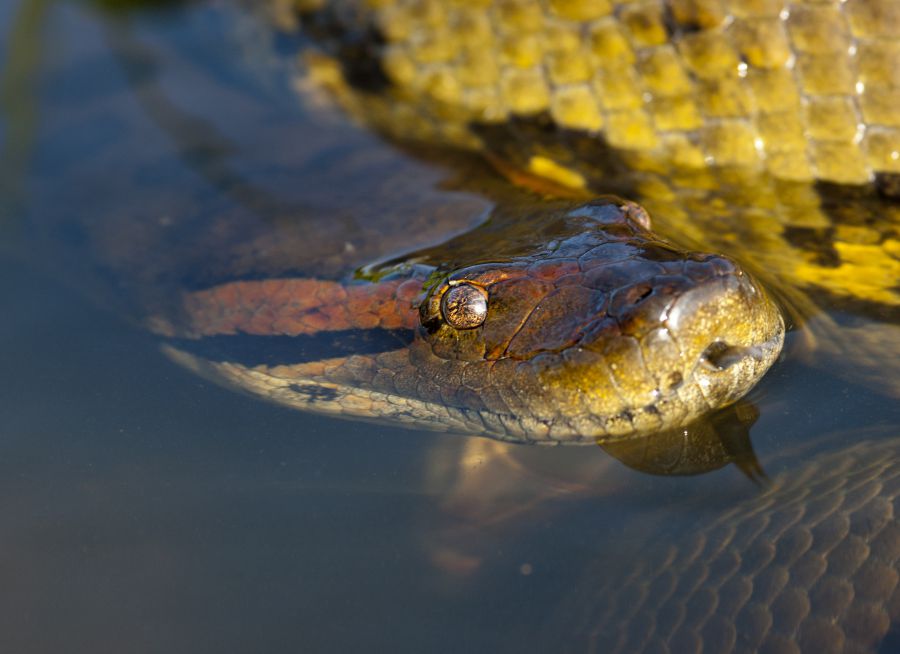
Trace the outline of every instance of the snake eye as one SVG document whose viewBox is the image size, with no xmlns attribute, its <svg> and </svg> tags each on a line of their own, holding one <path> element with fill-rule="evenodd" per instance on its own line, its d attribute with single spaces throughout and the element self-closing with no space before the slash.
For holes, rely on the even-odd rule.
<svg viewBox="0 0 900 654">
<path fill-rule="evenodd" d="M 464 283 L 452 286 L 445 292 L 441 301 L 441 312 L 445 321 L 451 326 L 457 329 L 470 329 L 478 327 L 484 323 L 487 315 L 487 297 L 485 291 L 481 288 L 472 284 Z"/>
</svg>

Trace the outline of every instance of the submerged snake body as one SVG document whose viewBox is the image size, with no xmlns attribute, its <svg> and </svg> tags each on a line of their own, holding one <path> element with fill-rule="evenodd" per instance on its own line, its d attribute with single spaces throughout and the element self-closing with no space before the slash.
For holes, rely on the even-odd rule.
<svg viewBox="0 0 900 654">
<path fill-rule="evenodd" d="M 576 651 L 598 652 L 853 652 L 896 651 L 897 637 L 889 632 L 900 612 L 900 462 L 897 437 L 879 441 L 864 440 L 836 453 L 822 455 L 788 475 L 781 475 L 766 492 L 716 516 L 708 522 L 691 523 L 690 529 L 664 531 L 649 538 L 628 569 L 611 569 L 603 558 L 586 571 L 558 612 L 554 625 L 580 644 Z M 565 648 L 575 652 L 574 641 Z"/>
</svg>

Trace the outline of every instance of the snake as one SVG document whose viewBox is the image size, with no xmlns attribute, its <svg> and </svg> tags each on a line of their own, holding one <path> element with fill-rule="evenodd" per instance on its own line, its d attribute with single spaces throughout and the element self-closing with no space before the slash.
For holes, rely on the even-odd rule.
<svg viewBox="0 0 900 654">
<path fill-rule="evenodd" d="M 490 224 L 461 238 L 366 271 L 367 278 L 353 285 L 302 278 L 237 281 L 190 293 L 183 299 L 183 339 L 169 345 L 173 357 L 182 351 L 211 376 L 218 374 L 285 404 L 326 413 L 405 421 L 426 428 L 489 435 L 504 440 L 550 443 L 588 443 L 653 433 L 691 423 L 709 410 L 737 401 L 771 364 L 780 350 L 784 329 L 780 313 L 762 289 L 732 261 L 722 256 L 684 253 L 653 237 L 642 224 L 644 212 L 634 204 L 602 200 L 574 205 L 549 203 L 518 218 L 514 230 L 505 227 L 484 235 Z M 272 363 L 234 360 L 201 362 L 198 347 L 247 336 L 296 339 L 332 333 L 353 350 L 351 355 L 305 361 L 295 339 L 284 357 Z M 470 251 L 486 242 L 495 244 L 488 255 Z"/>
<path fill-rule="evenodd" d="M 475 153 L 525 192 L 504 191 L 484 224 L 446 242 L 358 268 L 350 280 L 285 279 L 230 282 L 185 294 L 178 316 L 155 322 L 157 331 L 173 339 L 169 355 L 205 375 L 297 408 L 483 435 L 516 442 L 576 443 L 647 437 L 738 399 L 774 363 L 784 330 L 773 294 L 794 328 L 805 335 L 813 364 L 854 360 L 842 373 L 896 401 L 898 382 L 900 103 L 900 7 L 886 0 L 809 3 L 741 0 L 446 2 L 423 0 L 276 3 L 271 14 L 285 34 L 299 36 L 305 78 L 324 88 L 346 113 L 391 141 L 418 153 L 431 146 Z M 899 441 L 894 433 L 872 440 L 854 433 L 852 446 L 821 453 L 773 480 L 763 492 L 695 528 L 662 529 L 641 548 L 633 566 L 612 568 L 603 558 L 585 571 L 555 615 L 547 651 L 557 648 L 562 631 L 592 651 L 886 651 L 897 644 L 892 625 L 900 613 L 900 533 L 897 529 Z M 353 354 L 323 361 L 243 363 L 197 354 L 197 344 L 240 334 L 304 336 L 331 332 L 352 338 L 376 332 L 391 344 L 354 343 Z M 652 338 L 664 334 L 678 344 L 669 358 L 682 368 L 658 367 Z M 695 311 L 691 328 L 679 332 L 669 321 L 681 302 Z M 586 282 L 595 266 L 608 268 L 614 288 Z M 693 298 L 715 295 L 715 313 Z M 584 310 L 603 302 L 602 318 Z M 590 374 L 601 353 L 603 375 Z M 712 373 L 727 382 L 695 381 Z M 740 321 L 739 333 L 720 331 Z M 640 271 L 625 282 L 618 272 Z"/>
<path fill-rule="evenodd" d="M 774 362 L 783 343 L 783 324 L 770 293 L 813 344 L 811 357 L 821 365 L 853 354 L 854 365 L 845 373 L 894 397 L 898 392 L 897 357 L 884 357 L 897 342 L 900 204 L 896 201 L 900 145 L 895 86 L 896 8 L 881 0 L 810 6 L 780 3 L 663 2 L 500 2 L 496 3 L 390 2 L 275 3 L 273 12 L 287 34 L 296 35 L 307 78 L 327 89 L 346 112 L 393 141 L 475 152 L 532 196 L 499 198 L 483 225 L 449 242 L 343 272 L 335 279 L 238 280 L 186 294 L 177 315 L 155 319 L 161 334 L 178 337 L 166 351 L 202 374 L 275 401 L 305 410 L 530 443 L 591 443 L 633 437 L 684 426 L 744 395 Z M 207 357 L 201 350 L 245 335 L 299 339 L 330 333 L 350 346 L 328 358 L 293 353 L 290 360 L 267 362 Z"/>
<path fill-rule="evenodd" d="M 838 370 L 896 402 L 900 252 L 898 194 L 900 8 L 889 0 L 806 3 L 771 0 L 505 1 L 305 0 L 274 5 L 269 15 L 301 61 L 297 82 L 306 102 L 338 110 L 403 151 L 402 158 L 387 153 L 385 143 L 363 143 L 342 116 L 304 128 L 296 146 L 307 165 L 297 185 L 312 212 L 338 189 L 348 202 L 318 222 L 281 214 L 256 190 L 217 169 L 200 168 L 244 205 L 266 212 L 256 224 L 214 206 L 212 221 L 168 218 L 157 226 L 98 216 L 84 240 L 106 256 L 104 273 L 130 271 L 128 289 L 144 323 L 164 340 L 168 356 L 207 377 L 273 401 L 310 411 L 528 443 L 601 443 L 629 465 L 657 474 L 692 474 L 711 467 L 703 454 L 680 465 L 648 466 L 641 449 L 662 431 L 677 442 L 685 425 L 714 408 L 736 403 L 776 361 L 788 326 L 809 342 L 788 352 L 823 367 L 845 362 Z M 854 433 L 830 451 L 801 454 L 760 493 L 699 524 L 659 528 L 624 566 L 602 558 L 584 571 L 552 622 L 551 651 L 563 632 L 595 651 L 877 651 L 897 646 L 891 622 L 898 619 L 897 436 Z M 164 126 L 179 122 L 170 103 L 139 86 L 145 108 Z M 109 163 L 100 159 L 82 164 L 88 178 Z M 338 133 L 351 143 L 323 144 Z M 423 165 L 403 164 L 409 153 Z M 181 132 L 197 136 L 196 122 Z"/>
</svg>

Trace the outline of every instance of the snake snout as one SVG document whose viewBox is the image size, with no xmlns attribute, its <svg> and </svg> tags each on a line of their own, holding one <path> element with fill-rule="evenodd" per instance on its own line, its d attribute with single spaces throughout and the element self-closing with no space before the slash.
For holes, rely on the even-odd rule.
<svg viewBox="0 0 900 654">
<path fill-rule="evenodd" d="M 716 255 L 684 253 L 683 257 L 634 265 L 608 266 L 604 278 L 611 284 L 628 273 L 641 272 L 609 293 L 595 319 L 589 321 L 576 345 L 560 352 L 561 362 L 549 356 L 535 360 L 543 389 L 549 389 L 580 432 L 602 438 L 620 438 L 688 425 L 709 411 L 725 407 L 742 397 L 763 375 L 779 355 L 785 328 L 780 312 L 762 288 L 732 260 Z M 591 281 L 593 289 L 601 285 L 600 277 Z"/>
<path fill-rule="evenodd" d="M 694 382 L 710 406 L 718 407 L 736 401 L 755 384 L 774 362 L 780 352 L 784 336 L 784 323 L 781 315 L 774 303 L 752 277 L 726 258 L 716 257 L 716 274 L 701 279 L 671 305 L 664 323 L 681 351 L 683 361 L 687 368 L 685 378 Z"/>
</svg>

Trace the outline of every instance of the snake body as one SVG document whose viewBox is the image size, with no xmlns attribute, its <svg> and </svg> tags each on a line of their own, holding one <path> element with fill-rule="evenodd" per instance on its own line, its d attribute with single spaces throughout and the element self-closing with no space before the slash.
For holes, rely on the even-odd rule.
<svg viewBox="0 0 900 654">
<path fill-rule="evenodd" d="M 830 2 L 659 0 L 580 2 L 576 0 L 456 2 L 413 0 L 325 3 L 312 0 L 300 3 L 299 18 L 323 49 L 306 64 L 356 118 L 401 142 L 437 142 L 483 153 L 512 179 L 548 194 L 590 195 L 613 192 L 643 203 L 660 231 L 681 244 L 735 256 L 786 302 L 795 324 L 816 339 L 815 359 L 853 361 L 848 374 L 893 398 L 900 394 L 900 293 L 900 205 L 897 201 L 900 161 L 900 5 L 889 0 Z M 764 493 L 700 525 L 654 534 L 629 569 L 614 568 L 603 558 L 585 572 L 553 622 L 548 651 L 557 651 L 561 632 L 593 651 L 888 651 L 897 644 L 891 628 L 900 614 L 897 441 L 893 435 L 820 456 L 778 478 Z M 294 10 L 280 15 L 286 25 L 298 20 Z"/>
<path fill-rule="evenodd" d="M 595 144 L 565 155 L 565 162 L 543 156 L 534 138 L 518 139 L 522 148 L 531 149 L 530 167 L 575 185 L 596 183 L 584 170 L 600 159 L 604 143 L 634 168 L 647 168 L 649 157 L 689 169 L 729 166 L 758 167 L 780 180 L 866 184 L 879 177 L 889 186 L 891 174 L 900 172 L 896 151 L 900 136 L 897 66 L 900 12 L 892 0 L 850 0 L 843 2 L 723 0 L 489 0 L 473 2 L 446 2 L 439 0 L 389 0 L 376 2 L 303 0 L 298 5 L 309 29 L 317 29 L 338 42 L 347 81 L 391 99 L 367 119 L 391 124 L 394 134 L 433 138 L 475 147 L 495 147 L 484 134 L 488 126 L 505 126 L 520 118 L 539 119 L 572 137 L 588 135 Z"/>
<path fill-rule="evenodd" d="M 647 431 L 680 423 L 745 392 L 777 355 L 783 323 L 746 270 L 787 304 L 793 325 L 814 337 L 816 363 L 832 360 L 892 398 L 899 392 L 898 323 L 900 256 L 896 195 L 898 6 L 889 0 L 808 3 L 755 0 L 448 2 L 382 0 L 282 7 L 281 24 L 304 30 L 304 86 L 323 85 L 354 118 L 405 144 L 438 143 L 475 152 L 477 157 L 416 149 L 431 169 L 384 153 L 391 148 L 346 145 L 353 128 L 306 126 L 287 149 L 282 127 L 261 136 L 273 154 L 306 152 L 301 179 L 291 182 L 307 209 L 300 219 L 291 213 L 196 211 L 202 218 L 128 222 L 114 196 L 110 222 L 92 225 L 95 250 L 109 252 L 108 271 L 133 273 L 129 287 L 152 328 L 167 339 L 171 356 L 209 377 L 299 408 L 532 442 L 589 442 L 645 435 L 603 447 L 644 471 L 685 473 L 707 469 L 723 452 L 663 456 L 663 467 L 646 465 Z M 893 435 L 795 464 L 760 495 L 684 530 L 662 528 L 632 558 L 612 557 L 585 570 L 553 625 L 551 652 L 563 633 L 597 651 L 625 651 L 888 650 L 898 615 L 897 438 Z M 448 290 L 475 281 L 480 288 L 531 287 L 501 309 L 530 328 L 488 335 L 484 326 L 455 331 L 444 312 Z M 214 173 L 209 176 L 254 210 L 263 194 Z M 695 323 L 669 342 L 669 310 L 680 302 Z M 479 156 L 539 193 L 509 190 L 475 159 Z M 607 192 L 644 204 L 660 237 L 647 231 L 647 217 L 624 200 L 592 200 Z M 548 314 L 573 311 L 580 320 L 554 323 L 535 311 L 547 299 Z M 146 216 L 173 215 L 160 187 Z M 176 112 L 157 96 L 144 103 L 166 122 Z M 725 460 L 747 461 L 746 451 L 725 447 Z M 103 179 L 103 159 L 82 166 Z M 383 235 L 392 216 L 407 224 Z M 717 312 L 699 299 L 712 289 Z M 191 151 L 216 151 L 200 138 Z M 310 337 L 320 340 L 309 353 L 300 346 Z M 251 340 L 244 357 L 233 349 Z M 542 349 L 534 359 L 515 356 Z"/>
<path fill-rule="evenodd" d="M 602 558 L 583 574 L 570 596 L 557 612 L 553 632 L 572 635 L 567 651 L 610 652 L 859 652 L 894 651 L 898 639 L 890 631 L 900 612 L 900 463 L 897 437 L 875 440 L 863 439 L 839 451 L 823 454 L 774 481 L 767 491 L 700 524 L 673 526 L 649 537 L 629 568 L 613 568 Z"/>
</svg>

